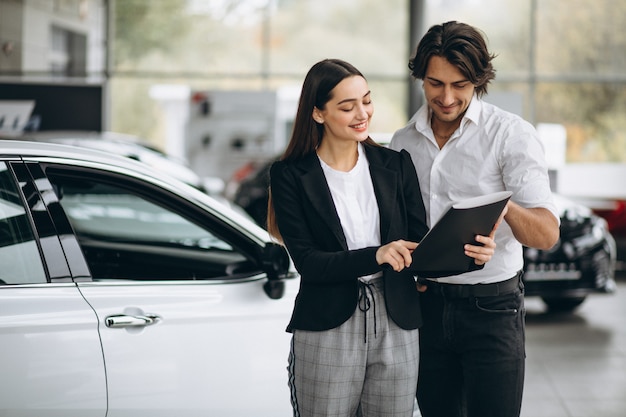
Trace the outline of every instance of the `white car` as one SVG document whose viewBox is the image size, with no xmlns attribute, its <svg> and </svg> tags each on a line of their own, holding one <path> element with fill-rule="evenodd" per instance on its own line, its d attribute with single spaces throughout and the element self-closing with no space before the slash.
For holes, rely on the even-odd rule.
<svg viewBox="0 0 626 417">
<path fill-rule="evenodd" d="M 0 416 L 118 417 L 125 416 L 230 416 L 279 417 L 292 415 L 286 370 L 290 336 L 285 330 L 300 280 L 284 248 L 272 242 L 268 234 L 249 219 L 229 209 L 193 187 L 132 160 L 97 151 L 53 144 L 0 140 L 0 348 Z"/>
<path fill-rule="evenodd" d="M 158 170 L 174 177 L 214 196 L 218 196 L 222 194 L 224 187 L 224 181 L 216 177 L 201 178 L 191 169 L 185 160 L 171 156 L 141 138 L 129 134 L 107 131 L 58 130 L 60 131 L 30 131 L 17 134 L 8 134 L 0 135 L 0 139 L 21 140 L 52 143 L 57 143 L 99 150 L 123 156 L 140 161 Z"/>
</svg>

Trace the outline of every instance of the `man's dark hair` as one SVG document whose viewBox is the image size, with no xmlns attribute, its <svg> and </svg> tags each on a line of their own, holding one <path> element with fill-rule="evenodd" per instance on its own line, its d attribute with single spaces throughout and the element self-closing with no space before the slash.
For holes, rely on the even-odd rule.
<svg viewBox="0 0 626 417">
<path fill-rule="evenodd" d="M 463 75 L 475 86 L 478 98 L 487 93 L 487 84 L 496 77 L 491 61 L 496 56 L 488 51 L 485 39 L 479 30 L 469 25 L 454 21 L 450 21 L 445 23 L 431 27 L 418 44 L 415 55 L 409 62 L 409 68 L 413 77 L 423 80 L 431 57 L 436 56 L 442 57 L 458 68 Z"/>
</svg>

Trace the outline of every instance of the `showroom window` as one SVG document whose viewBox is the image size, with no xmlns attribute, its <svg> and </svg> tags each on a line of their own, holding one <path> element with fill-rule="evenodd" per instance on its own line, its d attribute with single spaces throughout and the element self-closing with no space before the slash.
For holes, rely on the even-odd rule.
<svg viewBox="0 0 626 417">
<path fill-rule="evenodd" d="M 83 34 L 55 26 L 51 27 L 50 45 L 49 60 L 51 72 L 56 75 L 77 76 L 84 76 L 87 72 L 86 64 L 87 60 L 86 56 L 87 52 L 87 37 Z"/>
</svg>

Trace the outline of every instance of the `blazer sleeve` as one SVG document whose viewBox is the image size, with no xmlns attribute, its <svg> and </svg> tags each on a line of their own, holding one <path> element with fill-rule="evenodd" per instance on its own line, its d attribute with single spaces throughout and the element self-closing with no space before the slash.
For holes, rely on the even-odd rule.
<svg viewBox="0 0 626 417">
<path fill-rule="evenodd" d="M 427 223 L 425 206 L 423 200 L 416 171 L 410 155 L 405 149 L 400 151 L 401 157 L 401 163 L 404 199 L 407 212 L 408 234 L 407 239 L 416 242 L 420 242 L 429 230 Z"/>
<path fill-rule="evenodd" d="M 314 210 L 303 192 L 303 186 L 295 170 L 288 162 L 278 161 L 273 164 L 270 171 L 270 183 L 272 198 L 277 224 L 285 244 L 304 282 L 320 284 L 343 281 L 354 281 L 360 276 L 372 274 L 383 269 L 376 263 L 376 252 L 379 247 L 371 247 L 355 250 L 347 250 L 335 236 L 329 226 L 329 219 L 324 219 L 321 214 Z M 319 192 L 326 191 L 324 183 Z"/>
</svg>

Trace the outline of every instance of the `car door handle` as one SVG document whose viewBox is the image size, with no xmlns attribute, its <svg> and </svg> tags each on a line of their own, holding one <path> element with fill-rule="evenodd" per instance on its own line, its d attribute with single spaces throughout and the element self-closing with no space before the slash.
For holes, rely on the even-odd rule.
<svg viewBox="0 0 626 417">
<path fill-rule="evenodd" d="M 149 326 L 157 323 L 161 320 L 160 316 L 153 314 L 135 315 L 131 315 L 121 314 L 119 315 L 113 315 L 105 317 L 105 326 L 112 328 L 139 327 Z"/>
</svg>

